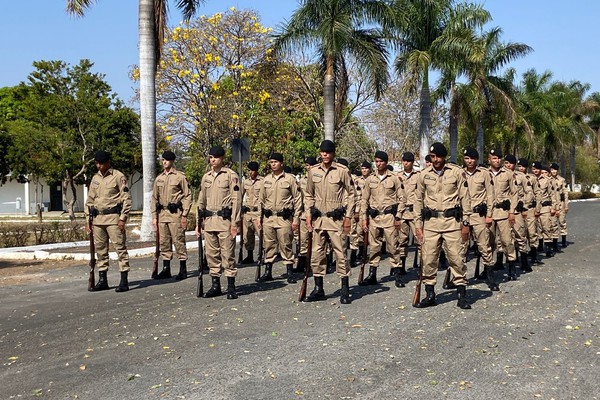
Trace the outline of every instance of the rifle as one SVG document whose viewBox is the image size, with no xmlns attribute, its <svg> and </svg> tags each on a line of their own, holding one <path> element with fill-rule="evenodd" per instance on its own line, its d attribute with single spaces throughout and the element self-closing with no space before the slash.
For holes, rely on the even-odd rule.
<svg viewBox="0 0 600 400">
<path fill-rule="evenodd" d="M 416 308 L 419 303 L 421 298 L 421 292 L 423 277 L 423 266 L 422 251 L 421 251 L 419 259 L 420 263 L 419 268 L 419 277 L 417 283 L 416 282 L 415 292 L 413 296 L 412 302 L 412 306 Z M 417 255 L 418 254 L 415 254 L 415 259 Z M 417 252 L 418 250 L 418 244 L 417 246 Z"/>
<path fill-rule="evenodd" d="M 237 260 L 238 265 L 242 265 L 243 255 L 244 240 L 243 221 L 244 216 L 242 212 L 242 214 L 240 220 L 240 247 L 238 257 L 238 262 Z"/>
<path fill-rule="evenodd" d="M 91 291 L 95 285 L 95 269 L 96 265 L 95 250 L 94 236 L 93 229 L 93 219 L 92 206 L 89 210 L 88 220 L 88 224 L 90 228 L 89 241 L 90 239 L 90 257 L 89 268 L 88 287 L 88 291 Z"/>
<path fill-rule="evenodd" d="M 298 300 L 300 302 L 304 301 L 306 297 L 307 285 L 308 280 L 311 268 L 312 248 L 312 232 L 308 230 L 307 235 L 307 261 L 305 267 L 304 275 L 302 283 L 300 289 Z"/>
<path fill-rule="evenodd" d="M 258 258 L 257 262 L 257 266 L 255 276 L 255 281 L 258 282 L 261 275 L 261 267 L 263 263 L 264 259 L 263 255 L 264 251 L 264 234 L 263 236 L 264 228 L 263 223 L 264 221 L 262 211 L 261 213 L 260 220 L 260 224 L 261 228 L 259 234 Z"/>
<path fill-rule="evenodd" d="M 475 270 L 474 279 L 479 279 L 480 277 L 480 265 L 481 255 L 478 251 L 477 257 Z"/>
<path fill-rule="evenodd" d="M 446 289 L 450 289 L 454 287 L 454 286 L 455 285 L 451 284 L 451 278 L 452 276 L 450 267 L 448 267 L 446 271 L 446 272 L 443 284 L 443 288 Z"/>
<path fill-rule="evenodd" d="M 197 297 L 202 297 L 203 293 L 203 274 L 205 267 L 204 258 L 204 254 L 202 240 L 202 235 L 198 236 L 198 247 L 199 267 L 198 280 L 196 294 Z M 198 227 L 199 227 L 198 231 L 201 232 L 202 226 L 202 219 L 199 207 L 197 211 Z"/>
<path fill-rule="evenodd" d="M 156 222 L 155 245 L 155 249 L 153 261 L 153 268 L 151 276 L 152 279 L 156 279 L 158 275 L 158 262 L 160 255 L 160 244 L 159 221 L 159 216 L 161 209 L 160 204 L 156 204 Z"/>
<path fill-rule="evenodd" d="M 359 284 L 363 281 L 364 277 L 364 275 L 365 267 L 368 261 L 368 245 L 369 247 L 368 239 L 369 235 L 368 228 L 363 234 L 363 246 L 362 263 L 359 274 L 358 278 L 358 282 Z M 368 226 L 368 214 L 367 216 L 367 228 Z"/>
</svg>

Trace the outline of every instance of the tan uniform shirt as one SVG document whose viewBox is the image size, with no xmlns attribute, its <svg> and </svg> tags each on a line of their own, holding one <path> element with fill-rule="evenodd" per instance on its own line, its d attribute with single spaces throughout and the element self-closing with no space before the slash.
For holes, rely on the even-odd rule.
<svg viewBox="0 0 600 400">
<path fill-rule="evenodd" d="M 515 209 L 517 205 L 518 199 L 517 190 L 515 186 L 514 172 L 508 169 L 502 167 L 495 173 L 490 167 L 489 171 L 492 181 L 494 189 L 494 204 L 492 216 L 494 220 L 504 219 L 508 218 L 509 213 L 515 213 Z M 510 207 L 508 211 L 496 206 L 506 200 L 510 200 Z"/>
<path fill-rule="evenodd" d="M 515 181 L 515 185 L 517 192 L 518 202 L 522 202 L 523 206 L 523 211 L 527 211 L 528 205 L 527 199 L 531 197 L 531 193 L 533 192 L 532 187 L 528 184 L 527 175 L 519 171 L 514 171 Z"/>
<path fill-rule="evenodd" d="M 415 216 L 415 224 L 417 228 L 423 229 L 423 224 L 421 213 L 424 207 L 441 212 L 459 205 L 463 211 L 463 221 L 469 221 L 471 214 L 471 202 L 467 182 L 462 169 L 455 165 L 445 164 L 440 174 L 431 166 L 426 168 L 420 172 L 417 182 L 416 195 L 416 201 L 414 206 Z M 440 217 L 431 219 L 425 223 L 425 229 L 441 232 L 459 230 L 461 229 L 461 221 L 457 221 L 455 217 Z"/>
<path fill-rule="evenodd" d="M 90 185 L 85 210 L 86 218 L 89 214 L 89 208 L 93 207 L 101 213 L 94 219 L 94 224 L 101 225 L 110 225 L 117 224 L 119 220 L 126 222 L 132 205 L 131 195 L 125 175 L 116 169 L 110 168 L 104 176 L 99 172 L 93 176 Z M 122 212 L 113 214 L 100 214 L 104 211 L 120 205 Z"/>
<path fill-rule="evenodd" d="M 302 200 L 300 190 L 294 175 L 283 172 L 277 176 L 272 173 L 266 176 L 259 195 L 259 205 L 261 210 L 269 210 L 274 214 L 269 220 L 271 227 L 283 227 L 285 224 L 289 224 L 289 219 L 284 221 L 283 217 L 274 215 L 278 212 L 280 212 L 284 209 L 293 209 L 293 214 L 292 221 L 296 223 L 300 223 L 300 217 L 302 209 Z"/>
<path fill-rule="evenodd" d="M 356 196 L 355 203 L 356 203 L 355 212 L 356 213 L 360 214 L 361 212 L 361 202 L 363 191 L 366 182 L 367 176 L 366 178 L 361 175 L 361 176 L 356 178 L 355 183 Z"/>
<path fill-rule="evenodd" d="M 264 182 L 264 178 L 262 176 L 258 176 L 254 180 L 249 178 L 244 180 L 244 198 L 243 205 L 249 208 L 251 212 L 258 211 L 259 203 L 259 198 L 260 192 Z"/>
<path fill-rule="evenodd" d="M 527 173 L 525 175 L 526 183 L 530 190 L 525 191 L 524 201 L 526 209 L 533 209 L 539 212 L 540 205 L 537 200 L 539 196 L 539 188 L 538 179 L 533 174 Z M 535 208 L 533 205 L 534 199 L 536 203 Z"/>
<path fill-rule="evenodd" d="M 556 208 L 556 203 L 554 197 L 553 185 L 552 184 L 551 179 L 543 175 L 538 178 L 539 196 L 537 200 L 538 206 L 535 210 L 540 213 L 545 213 L 550 212 L 550 210 Z M 545 205 L 541 204 L 545 202 L 550 202 L 553 204 L 544 206 Z"/>
<path fill-rule="evenodd" d="M 198 200 L 198 208 L 212 212 L 216 212 L 228 207 L 232 209 L 231 220 L 226 220 L 219 216 L 213 216 L 204 219 L 204 229 L 207 231 L 227 231 L 231 228 L 239 225 L 241 214 L 239 196 L 240 191 L 238 175 L 232 170 L 224 167 L 217 173 L 210 171 L 205 174 L 201 181 L 201 188 Z"/>
<path fill-rule="evenodd" d="M 568 203 L 569 199 L 568 195 L 569 193 L 568 186 L 564 177 L 558 175 L 554 180 L 555 185 L 555 189 L 558 193 L 558 200 L 560 204 L 560 209 L 568 208 Z"/>
<path fill-rule="evenodd" d="M 362 221 L 367 219 L 368 211 L 370 207 L 379 211 L 379 215 L 374 218 L 369 218 L 369 223 L 378 228 L 386 228 L 394 225 L 395 217 L 401 218 L 406 202 L 405 198 L 404 188 L 398 177 L 387 171 L 382 180 L 376 173 L 369 176 L 366 180 L 362 195 L 361 206 L 360 205 Z M 395 214 L 384 214 L 384 211 L 394 205 L 398 207 Z"/>
<path fill-rule="evenodd" d="M 153 187 L 152 200 L 151 206 L 153 218 L 156 218 L 156 205 L 159 204 L 163 207 L 158 217 L 160 222 L 172 222 L 170 223 L 180 222 L 181 217 L 187 217 L 192 204 L 191 197 L 191 193 L 188 182 L 184 173 L 172 168 L 170 172 L 163 171 L 155 180 Z M 181 208 L 174 213 L 170 212 L 167 207 L 170 202 L 176 204 L 181 202 Z"/>
<path fill-rule="evenodd" d="M 471 211 L 473 211 L 471 215 L 470 222 L 472 225 L 485 223 L 485 217 L 492 218 L 494 199 L 494 189 L 492 183 L 491 177 L 487 169 L 483 167 L 477 166 L 471 174 L 465 167 L 465 174 L 468 185 L 469 192 L 471 200 Z M 472 210 L 476 207 L 481 204 L 487 205 L 487 211 L 483 217 Z"/>
<path fill-rule="evenodd" d="M 414 171 L 414 169 L 411 173 L 407 173 L 403 171 L 397 175 L 399 177 L 404 187 L 405 196 L 406 200 L 406 206 L 405 211 L 403 214 L 403 219 L 408 220 L 415 220 L 414 206 L 416 199 L 416 194 L 417 182 L 419 174 L 419 171 Z"/>
<path fill-rule="evenodd" d="M 326 230 L 339 230 L 339 226 L 344 221 L 335 221 L 331 218 L 326 216 L 325 213 L 332 211 L 341 207 L 346 207 L 345 214 L 346 218 L 352 218 L 355 207 L 355 193 L 352 187 L 350 175 L 348 168 L 340 164 L 333 162 L 327 170 L 320 164 L 314 166 L 309 170 L 307 180 L 308 178 L 305 196 L 305 212 L 309 215 L 311 208 L 315 208 L 322 213 L 322 217 L 312 221 L 314 228 Z"/>
</svg>

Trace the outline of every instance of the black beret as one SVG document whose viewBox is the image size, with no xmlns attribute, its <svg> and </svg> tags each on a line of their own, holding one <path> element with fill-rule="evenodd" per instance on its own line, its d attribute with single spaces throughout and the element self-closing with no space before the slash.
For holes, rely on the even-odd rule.
<svg viewBox="0 0 600 400">
<path fill-rule="evenodd" d="M 345 158 L 337 158 L 337 163 L 344 165 L 344 166 L 348 167 L 349 163 L 348 162 Z"/>
<path fill-rule="evenodd" d="M 283 167 L 283 171 L 286 173 L 292 173 L 292 169 L 291 167 L 286 165 L 286 166 Z"/>
<path fill-rule="evenodd" d="M 316 158 L 312 156 L 307 156 L 305 160 L 305 164 L 308 164 L 312 166 L 317 164 L 317 162 Z"/>
<path fill-rule="evenodd" d="M 389 171 L 394 171 L 394 167 L 390 164 L 389 165 L 388 163 L 387 168 Z"/>
<path fill-rule="evenodd" d="M 258 171 L 259 167 L 259 165 L 256 161 L 252 161 L 248 163 L 248 169 L 252 171 Z"/>
<path fill-rule="evenodd" d="M 385 162 L 388 162 L 388 155 L 386 152 L 378 150 L 377 152 L 376 150 L 374 157 L 377 158 L 378 158 Z"/>
<path fill-rule="evenodd" d="M 105 163 L 111 159 L 110 154 L 107 152 L 100 150 L 95 152 L 94 157 L 95 161 L 102 164 Z"/>
<path fill-rule="evenodd" d="M 431 164 L 432 160 L 431 157 L 428 153 L 425 157 L 425 161 L 428 162 L 430 162 Z"/>
<path fill-rule="evenodd" d="M 330 140 L 325 140 L 321 142 L 320 147 L 320 151 L 332 153 L 333 152 L 335 152 L 336 148 L 334 142 L 333 142 Z"/>
<path fill-rule="evenodd" d="M 502 150 L 498 148 L 494 149 L 491 149 L 489 153 L 491 155 L 499 157 L 497 158 L 502 158 L 503 156 Z"/>
<path fill-rule="evenodd" d="M 372 168 L 372 164 L 371 163 L 367 161 L 363 161 L 363 164 L 362 162 L 361 167 L 366 168 L 370 168 L 368 169 Z"/>
<path fill-rule="evenodd" d="M 169 161 L 174 161 L 176 158 L 176 156 L 174 152 L 167 150 L 168 151 L 164 151 L 162 155 L 162 158 Z"/>
<path fill-rule="evenodd" d="M 517 160 L 515 156 L 510 154 L 509 154 L 505 156 L 504 160 L 508 162 L 513 165 L 517 163 Z"/>
<path fill-rule="evenodd" d="M 543 166 L 541 162 L 539 161 L 535 161 L 531 164 L 532 168 L 540 169 L 543 169 Z"/>
<path fill-rule="evenodd" d="M 414 161 L 415 159 L 415 157 L 413 153 L 411 152 L 404 152 L 402 156 L 402 161 Z"/>
<path fill-rule="evenodd" d="M 522 166 L 526 168 L 530 165 L 529 164 L 528 160 L 524 158 L 521 158 L 519 159 L 517 164 Z"/>
<path fill-rule="evenodd" d="M 551 169 L 559 170 L 559 165 L 556 163 L 552 163 L 550 166 Z"/>
<path fill-rule="evenodd" d="M 210 155 L 214 157 L 224 157 L 225 153 L 225 151 L 223 147 L 221 146 L 215 146 L 210 149 L 209 154 Z"/>
<path fill-rule="evenodd" d="M 443 144 L 439 142 L 434 142 L 430 147 L 430 153 L 434 154 L 437 156 L 442 157 L 446 157 L 448 153 L 446 148 Z"/>
<path fill-rule="evenodd" d="M 280 153 L 278 153 L 272 152 L 269 159 L 271 160 L 275 160 L 283 163 L 283 155 Z"/>
<path fill-rule="evenodd" d="M 360 176 L 361 174 L 361 170 L 357 168 L 357 169 L 354 170 L 353 174 L 357 176 Z"/>
<path fill-rule="evenodd" d="M 464 150 L 464 155 L 473 159 L 479 159 L 479 154 L 477 150 L 471 147 L 466 147 Z"/>
</svg>

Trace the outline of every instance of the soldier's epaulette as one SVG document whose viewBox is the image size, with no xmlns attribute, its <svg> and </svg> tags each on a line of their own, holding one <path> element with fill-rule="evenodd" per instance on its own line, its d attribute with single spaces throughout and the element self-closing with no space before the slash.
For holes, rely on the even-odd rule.
<svg viewBox="0 0 600 400">
<path fill-rule="evenodd" d="M 344 169 L 348 171 L 349 174 L 350 172 L 349 168 L 342 164 L 335 162 L 334 163 L 336 167 L 337 168 Z"/>
</svg>

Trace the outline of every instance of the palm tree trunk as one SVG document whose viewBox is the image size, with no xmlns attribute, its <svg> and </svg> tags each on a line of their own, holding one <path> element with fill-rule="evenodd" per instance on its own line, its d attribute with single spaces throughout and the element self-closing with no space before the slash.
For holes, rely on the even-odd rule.
<svg viewBox="0 0 600 400">
<path fill-rule="evenodd" d="M 420 144 L 420 160 L 424 160 L 429 153 L 429 138 L 431 122 L 431 101 L 430 90 L 428 80 L 428 71 L 425 71 L 422 84 L 420 98 L 420 124 L 419 128 Z"/>
<path fill-rule="evenodd" d="M 139 0 L 139 38 L 140 60 L 140 104 L 143 183 L 143 214 L 141 228 L 140 240 L 150 240 L 152 236 L 151 211 L 151 200 L 153 184 L 156 174 L 156 106 L 155 83 L 155 29 L 154 0 Z"/>
<path fill-rule="evenodd" d="M 476 129 L 477 137 L 476 141 L 477 143 L 477 151 L 479 152 L 480 158 L 482 161 L 485 159 L 484 154 L 484 135 L 483 120 L 483 116 L 480 115 L 480 116 L 477 121 Z"/>
<path fill-rule="evenodd" d="M 333 59 L 328 58 L 327 63 L 327 67 L 324 80 L 323 97 L 324 95 L 324 117 L 323 121 L 324 127 L 324 139 L 334 141 L 335 113 L 335 84 L 333 63 Z"/>
<path fill-rule="evenodd" d="M 570 164 L 571 186 L 571 190 L 573 190 L 575 183 L 575 166 L 576 168 L 575 161 L 575 145 L 571 145 L 570 148 Z"/>
<path fill-rule="evenodd" d="M 452 91 L 452 95 L 450 104 L 449 123 L 449 129 L 450 151 L 450 161 L 457 163 L 458 155 L 458 121 L 459 117 L 458 106 L 458 101 L 454 86 L 453 84 Z"/>
</svg>

